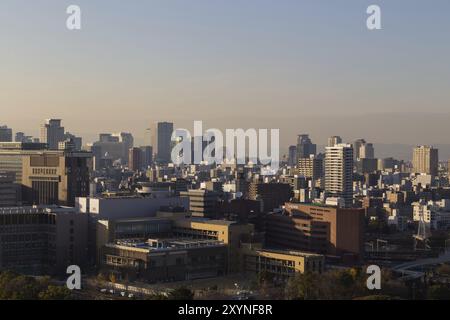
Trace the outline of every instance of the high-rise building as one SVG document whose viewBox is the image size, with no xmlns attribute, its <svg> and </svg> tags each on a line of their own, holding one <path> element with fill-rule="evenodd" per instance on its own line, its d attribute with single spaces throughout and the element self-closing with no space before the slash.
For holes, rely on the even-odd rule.
<svg viewBox="0 0 450 320">
<path fill-rule="evenodd" d="M 58 143 L 65 140 L 64 133 L 64 127 L 61 127 L 61 119 L 47 119 L 43 125 L 41 125 L 40 132 L 40 143 L 48 143 L 48 148 L 52 150 L 58 150 Z"/>
<path fill-rule="evenodd" d="M 447 165 L 447 175 L 450 181 L 450 160 L 449 158 Z"/>
<path fill-rule="evenodd" d="M 69 132 L 66 132 L 64 136 L 65 140 L 69 140 L 69 139 L 73 142 L 74 146 L 74 150 L 77 151 L 81 151 L 82 149 L 82 138 L 74 135 Z"/>
<path fill-rule="evenodd" d="M 298 135 L 297 144 L 297 161 L 301 158 L 308 158 L 312 155 L 316 155 L 316 144 L 313 144 L 308 134 L 300 134 L 302 135 Z"/>
<path fill-rule="evenodd" d="M 340 144 L 333 147 L 326 147 L 325 164 L 325 192 L 328 197 L 343 199 L 346 207 L 351 207 L 353 202 L 353 147 L 349 144 Z"/>
<path fill-rule="evenodd" d="M 293 145 L 289 147 L 288 160 L 288 165 L 292 167 L 296 165 L 297 153 L 297 147 L 294 145 Z"/>
<path fill-rule="evenodd" d="M 135 148 L 135 147 L 129 149 L 129 158 L 128 163 L 129 169 L 133 171 L 137 171 L 141 169 L 142 167 L 142 150 L 139 148 Z"/>
<path fill-rule="evenodd" d="M 153 147 L 151 146 L 141 146 L 140 148 L 142 152 L 142 166 L 143 168 L 147 168 L 152 165 L 153 161 Z"/>
<path fill-rule="evenodd" d="M 359 149 L 359 159 L 374 159 L 374 148 L 372 143 L 364 143 L 363 145 L 362 143 Z"/>
<path fill-rule="evenodd" d="M 321 179 L 323 176 L 323 159 L 314 157 L 314 156 L 309 157 L 311 158 L 300 158 L 298 161 L 297 169 L 297 173 L 300 177 L 301 176 L 315 180 Z"/>
<path fill-rule="evenodd" d="M 122 138 L 108 133 L 101 133 L 99 136 L 99 140 L 93 143 L 90 148 L 93 153 L 95 157 L 95 166 L 96 170 L 101 169 L 101 164 L 105 158 L 111 161 L 120 160 L 123 165 L 128 161 L 128 152 L 127 145 L 129 145 L 129 140 L 128 143 L 118 141 Z"/>
<path fill-rule="evenodd" d="M 420 173 L 432 175 L 437 177 L 438 171 L 438 149 L 436 149 L 431 146 L 418 146 L 413 149 L 413 173 Z"/>
<path fill-rule="evenodd" d="M 353 146 L 354 160 L 355 161 L 360 158 L 360 154 L 359 154 L 361 146 L 362 145 L 363 145 L 367 142 L 363 139 L 357 139 L 357 140 L 353 142 Z"/>
<path fill-rule="evenodd" d="M 0 207 L 12 207 L 18 205 L 18 187 L 15 183 L 15 177 L 13 173 L 7 172 L 0 172 Z"/>
<path fill-rule="evenodd" d="M 173 123 L 167 122 L 158 122 L 151 128 L 152 144 L 156 156 L 155 160 L 160 163 L 170 163 L 171 161 L 172 142 L 171 138 L 174 130 L 174 126 Z"/>
<path fill-rule="evenodd" d="M 339 136 L 333 136 L 329 138 L 328 137 L 328 142 L 327 146 L 329 147 L 333 147 L 338 144 L 341 144 L 342 142 L 342 138 Z"/>
<path fill-rule="evenodd" d="M 12 129 L 7 127 L 8 126 L 0 126 L 0 142 L 12 142 Z"/>
<path fill-rule="evenodd" d="M 16 132 L 16 133 L 14 141 L 17 142 L 24 142 L 29 143 L 33 142 L 33 138 L 30 136 L 26 136 L 24 132 Z"/>
<path fill-rule="evenodd" d="M 88 163 L 91 158 L 91 153 L 85 152 L 75 152 L 64 150 L 46 150 L 42 148 L 43 144 L 11 143 L 4 143 L 0 145 L 0 166 L 4 172 L 8 172 L 14 175 L 16 184 L 20 185 L 20 194 L 23 203 L 31 205 L 56 205 L 73 206 L 77 197 L 89 195 L 89 168 Z"/>
<path fill-rule="evenodd" d="M 134 147 L 134 138 L 132 134 L 131 133 L 121 132 L 120 133 L 116 133 L 111 135 L 113 137 L 117 138 L 118 142 L 119 142 L 123 143 L 126 150 L 130 150 L 129 149 Z"/>
</svg>

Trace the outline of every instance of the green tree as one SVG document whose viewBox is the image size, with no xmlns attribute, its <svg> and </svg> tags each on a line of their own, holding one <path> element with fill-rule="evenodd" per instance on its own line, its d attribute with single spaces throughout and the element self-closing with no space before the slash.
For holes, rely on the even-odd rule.
<svg viewBox="0 0 450 320">
<path fill-rule="evenodd" d="M 447 286 L 438 284 L 440 285 L 433 285 L 428 288 L 428 299 L 433 300 L 450 300 L 450 290 Z"/>
<path fill-rule="evenodd" d="M 189 289 L 185 287 L 181 287 L 171 291 L 168 296 L 168 299 L 171 300 L 193 300 L 194 296 L 194 293 Z"/>
<path fill-rule="evenodd" d="M 286 298 L 292 300 L 312 300 L 320 298 L 320 279 L 318 274 L 309 272 L 301 274 L 297 274 L 289 280 L 286 286 Z"/>
<path fill-rule="evenodd" d="M 67 287 L 63 286 L 59 286 L 49 285 L 46 290 L 40 292 L 38 296 L 40 300 L 69 300 L 72 296 L 71 292 Z"/>
</svg>

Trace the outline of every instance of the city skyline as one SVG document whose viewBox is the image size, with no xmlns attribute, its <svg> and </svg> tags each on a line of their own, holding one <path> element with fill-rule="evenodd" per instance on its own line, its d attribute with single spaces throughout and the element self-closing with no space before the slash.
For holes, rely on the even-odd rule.
<svg viewBox="0 0 450 320">
<path fill-rule="evenodd" d="M 382 10 L 383 29 L 371 32 L 365 27 L 366 9 L 370 1 L 348 1 L 344 4 L 309 1 L 285 1 L 280 6 L 267 1 L 250 2 L 237 6 L 223 1 L 186 3 L 175 1 L 168 5 L 158 1 L 128 5 L 115 1 L 93 3 L 81 0 L 77 3 L 83 11 L 83 28 L 78 32 L 69 32 L 64 25 L 68 2 L 41 1 L 31 4 L 24 1 L 2 1 L 0 12 L 9 12 L 0 16 L 0 34 L 7 49 L 0 53 L 5 69 L 0 77 L 2 122 L 15 130 L 38 136 L 39 124 L 45 118 L 54 117 L 64 119 L 65 126 L 91 143 L 100 132 L 132 131 L 138 142 L 144 145 L 145 131 L 149 124 L 157 120 L 173 121 L 177 127 L 190 127 L 194 120 L 203 120 L 209 127 L 226 128 L 280 128 L 280 144 L 284 150 L 294 143 L 297 134 L 307 132 L 316 143 L 324 145 L 328 137 L 337 134 L 350 141 L 363 137 L 375 143 L 418 145 L 447 144 L 446 137 L 450 134 L 448 104 L 450 96 L 444 85 L 450 82 L 450 71 L 447 63 L 450 47 L 444 39 L 450 24 L 445 14 L 450 5 L 445 1 L 434 1 L 432 8 L 422 1 L 377 1 Z M 16 116 L 19 109 L 26 111 L 21 117 Z M 422 128 L 418 138 L 417 125 Z"/>
</svg>

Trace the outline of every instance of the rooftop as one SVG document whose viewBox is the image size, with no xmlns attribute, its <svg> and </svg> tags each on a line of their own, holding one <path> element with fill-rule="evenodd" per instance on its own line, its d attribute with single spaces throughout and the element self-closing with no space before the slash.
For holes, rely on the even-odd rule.
<svg viewBox="0 0 450 320">
<path fill-rule="evenodd" d="M 0 208 L 0 214 L 29 214 L 50 213 L 59 213 L 57 214 L 70 213 L 75 212 L 75 209 L 71 207 L 66 207 L 54 205 L 43 205 L 39 206 L 32 206 L 12 207 L 8 207 Z"/>
<path fill-rule="evenodd" d="M 119 240 L 114 243 L 107 244 L 106 247 L 116 247 L 125 249 L 129 249 L 147 253 L 165 251 L 198 248 L 224 246 L 226 245 L 221 241 L 215 240 L 210 240 L 187 238 L 162 238 L 160 239 L 150 239 L 146 240 L 138 239 L 131 239 Z"/>
</svg>

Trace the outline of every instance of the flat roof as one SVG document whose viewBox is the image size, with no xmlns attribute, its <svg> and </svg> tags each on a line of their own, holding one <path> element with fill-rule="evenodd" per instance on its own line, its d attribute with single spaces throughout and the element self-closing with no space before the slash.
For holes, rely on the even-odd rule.
<svg viewBox="0 0 450 320">
<path fill-rule="evenodd" d="M 0 208 L 0 214 L 22 214 L 43 213 L 68 213 L 75 212 L 75 208 L 71 207 L 67 207 L 54 205 L 43 205 L 39 206 L 33 206 L 11 207 L 6 207 Z"/>
<path fill-rule="evenodd" d="M 193 217 L 188 219 L 189 220 L 192 222 L 208 224 L 223 225 L 228 226 L 233 224 L 237 224 L 237 222 L 236 221 L 224 220 L 212 219 L 197 217 Z"/>
<path fill-rule="evenodd" d="M 182 250 L 189 249 L 210 247 L 217 246 L 225 246 L 224 241 L 204 239 L 182 238 L 158 238 L 154 239 L 148 239 L 147 241 L 140 239 L 130 239 L 118 240 L 114 243 L 110 243 L 105 246 L 125 249 L 129 249 L 147 253 L 156 252 L 176 250 Z"/>
</svg>

